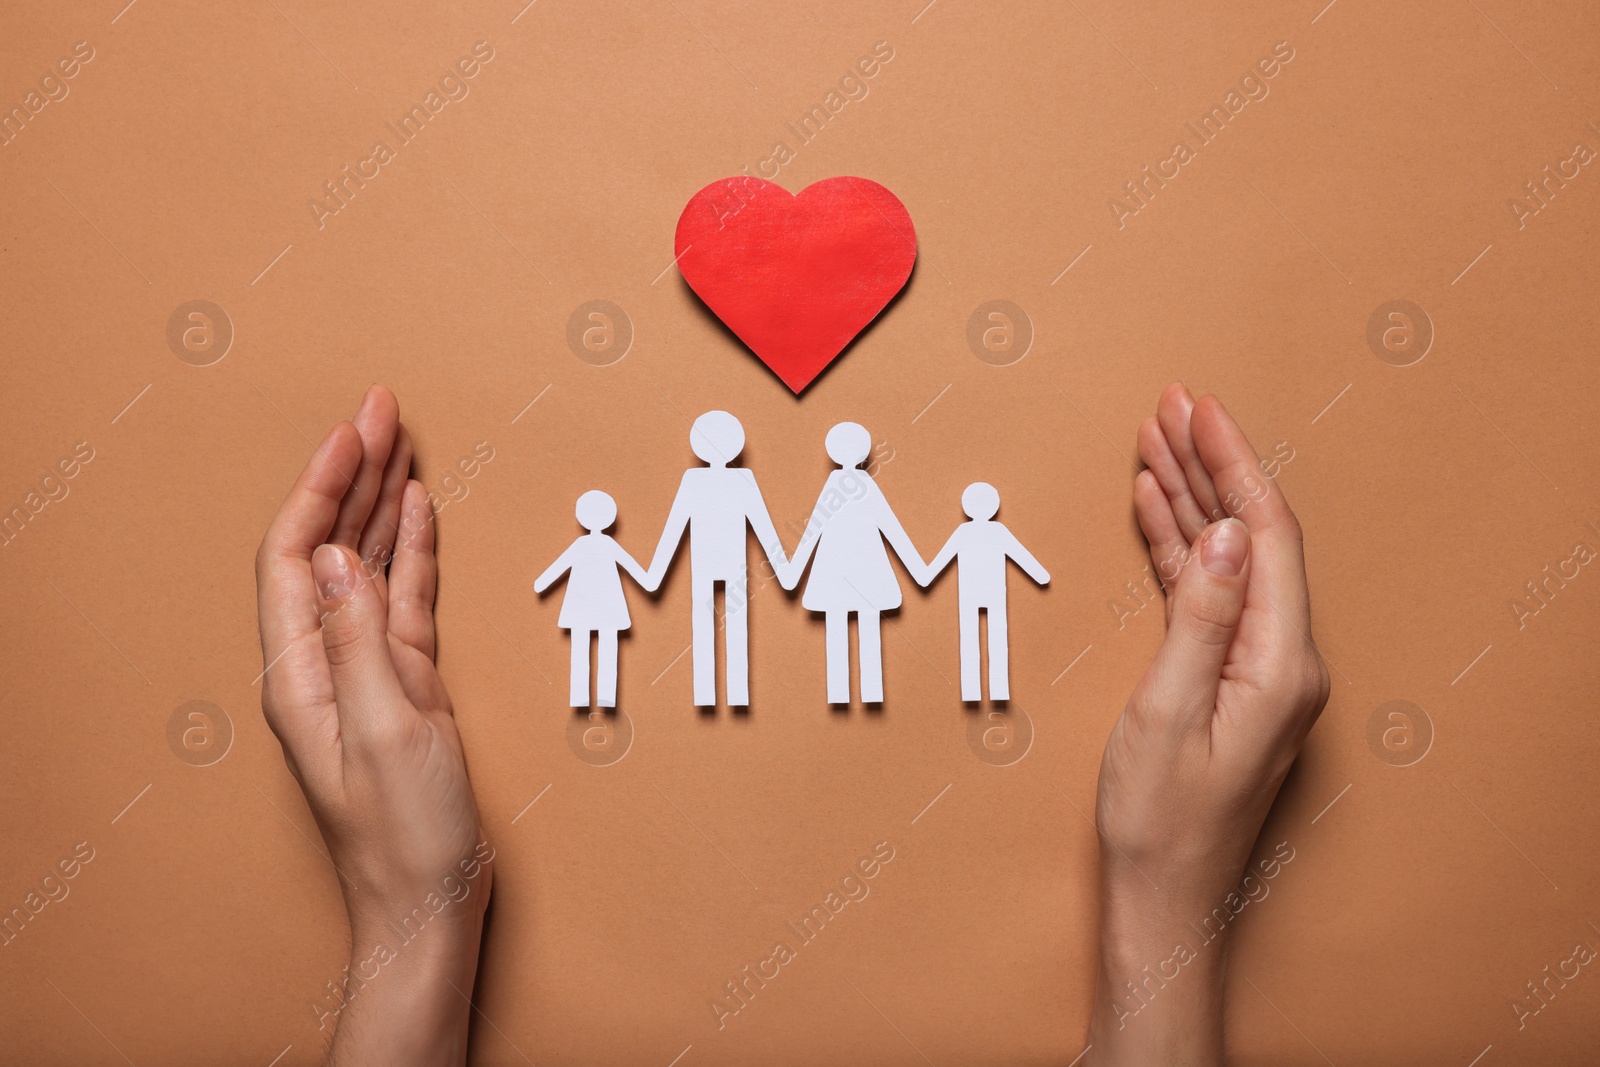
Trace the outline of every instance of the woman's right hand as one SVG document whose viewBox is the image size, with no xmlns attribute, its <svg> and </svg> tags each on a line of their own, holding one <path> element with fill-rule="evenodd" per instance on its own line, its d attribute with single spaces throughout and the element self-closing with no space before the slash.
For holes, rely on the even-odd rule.
<svg viewBox="0 0 1600 1067">
<path fill-rule="evenodd" d="M 1096 822 L 1101 835 L 1101 962 L 1087 1064 L 1221 1064 L 1223 1043 L 1222 991 L 1226 940 L 1200 945 L 1195 927 L 1234 892 L 1277 792 L 1328 697 L 1329 679 L 1313 640 L 1300 524 L 1240 429 L 1214 396 L 1195 401 L 1182 384 L 1173 384 L 1139 432 L 1139 452 L 1147 468 L 1136 477 L 1133 501 L 1157 571 L 1167 586 L 1167 634 L 1113 729 L 1101 763 Z"/>
</svg>

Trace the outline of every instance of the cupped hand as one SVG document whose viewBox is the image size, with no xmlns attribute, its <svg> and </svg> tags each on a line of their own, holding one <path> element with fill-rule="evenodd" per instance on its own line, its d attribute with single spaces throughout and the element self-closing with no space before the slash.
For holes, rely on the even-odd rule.
<svg viewBox="0 0 1600 1067">
<path fill-rule="evenodd" d="M 1221 1063 L 1224 944 L 1201 946 L 1197 926 L 1236 889 L 1273 800 L 1328 696 L 1329 677 L 1313 641 L 1300 524 L 1239 427 L 1213 396 L 1196 401 L 1181 384 L 1172 385 L 1138 433 L 1140 455 L 1146 467 L 1134 481 L 1135 510 L 1167 594 L 1167 634 L 1113 729 L 1103 755 L 1097 799 L 1102 871 L 1101 972 L 1090 1036 L 1095 1064 L 1166 1062 Z"/>
<path fill-rule="evenodd" d="M 364 980 L 326 1002 L 322 1026 L 336 1026 L 330 1062 L 373 1058 L 406 1062 L 421 1048 L 440 1052 L 431 1063 L 465 1057 L 465 1007 L 440 979 L 470 994 L 483 915 L 490 891 L 492 850 L 484 842 L 450 700 L 435 667 L 434 595 L 437 576 L 432 510 L 421 482 L 409 478 L 412 450 L 392 392 L 374 385 L 351 422 L 338 423 L 314 453 L 265 534 L 256 559 L 259 621 L 264 657 L 263 710 L 316 819 L 339 877 L 352 927 L 352 971 Z"/>
</svg>

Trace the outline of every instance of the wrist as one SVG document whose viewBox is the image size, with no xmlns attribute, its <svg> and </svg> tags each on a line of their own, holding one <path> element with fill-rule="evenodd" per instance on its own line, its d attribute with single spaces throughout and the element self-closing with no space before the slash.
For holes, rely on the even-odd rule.
<svg viewBox="0 0 1600 1067">
<path fill-rule="evenodd" d="M 405 944 L 420 943 L 425 932 L 440 931 L 438 941 L 464 937 L 464 932 L 481 925 L 486 911 L 492 884 L 489 868 L 485 867 L 476 879 L 470 881 L 447 878 L 437 883 L 412 886 L 408 888 L 390 887 L 381 892 L 360 890 L 347 886 L 345 894 L 346 909 L 355 943 L 369 939 Z"/>
<path fill-rule="evenodd" d="M 423 931 L 437 931 L 428 942 L 475 939 L 487 907 L 492 886 L 494 849 L 482 840 L 472 851 L 453 863 L 435 858 L 425 863 L 399 863 L 392 849 L 369 849 L 344 858 L 342 868 L 354 874 L 341 884 L 356 949 L 366 942 L 409 945 L 420 940 Z"/>
<path fill-rule="evenodd" d="M 464 1064 L 482 926 L 481 914 L 466 921 L 436 920 L 407 939 L 393 927 L 353 926 L 351 958 L 337 983 L 331 983 L 319 1011 L 324 1026 L 335 1025 L 328 1065 L 370 1062 Z"/>
<path fill-rule="evenodd" d="M 1223 1032 L 1223 977 L 1226 965 L 1225 940 L 1202 925 L 1208 910 L 1194 893 L 1165 891 L 1134 875 L 1136 885 L 1111 877 L 1104 880 L 1100 926 L 1100 956 L 1089 1040 L 1094 1048 L 1085 1067 L 1162 1063 L 1193 1065 L 1221 1065 Z"/>
<path fill-rule="evenodd" d="M 1103 895 L 1099 939 L 1101 980 L 1123 995 L 1132 997 L 1127 1006 L 1136 1010 L 1142 1001 L 1171 990 L 1185 994 L 1198 987 L 1208 987 L 1219 982 L 1226 965 L 1226 930 L 1209 921 L 1208 907 L 1191 902 L 1189 897 L 1164 894 L 1141 883 L 1141 891 L 1112 891 Z"/>
<path fill-rule="evenodd" d="M 482 934 L 484 906 L 465 901 L 434 911 L 422 904 L 404 913 L 389 909 L 360 909 L 351 911 L 350 972 L 365 981 L 375 981 L 377 975 L 396 967 L 416 975 L 454 972 L 467 957 L 476 957 Z"/>
<path fill-rule="evenodd" d="M 322 1026 L 335 1028 L 328 1064 L 368 1062 L 464 1063 L 471 1004 L 491 880 L 486 869 L 472 883 L 456 883 L 448 896 L 444 890 L 386 894 L 382 900 L 350 890 L 346 901 L 351 923 L 351 957 L 336 980 L 329 982 L 316 1008 Z"/>
</svg>

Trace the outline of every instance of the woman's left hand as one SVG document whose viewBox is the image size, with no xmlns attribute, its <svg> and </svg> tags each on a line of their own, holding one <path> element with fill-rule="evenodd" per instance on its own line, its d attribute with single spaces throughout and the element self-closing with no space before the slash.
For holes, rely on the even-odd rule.
<svg viewBox="0 0 1600 1067">
<path fill-rule="evenodd" d="M 267 530 L 257 555 L 258 611 L 264 658 L 263 711 L 318 823 L 339 876 L 352 928 L 351 973 L 357 977 L 330 1006 L 322 1025 L 335 1027 L 328 1062 L 464 1062 L 471 993 L 494 853 L 484 842 L 450 701 L 435 667 L 434 598 L 437 574 L 432 510 L 421 482 L 408 479 L 412 451 L 392 392 L 374 385 L 351 422 L 338 423 L 318 448 Z"/>
</svg>

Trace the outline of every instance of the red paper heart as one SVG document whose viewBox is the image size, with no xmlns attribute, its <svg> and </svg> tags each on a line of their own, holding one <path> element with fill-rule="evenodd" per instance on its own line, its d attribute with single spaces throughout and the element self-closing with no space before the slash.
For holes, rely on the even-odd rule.
<svg viewBox="0 0 1600 1067">
<path fill-rule="evenodd" d="M 685 207 L 676 229 L 675 254 L 685 280 L 707 305 L 798 396 L 882 310 L 908 280 L 916 258 L 915 232 L 908 211 L 896 196 L 877 182 L 855 177 L 837 177 L 814 183 L 795 196 L 773 183 L 742 175 L 717 181 L 698 191 Z"/>
</svg>

